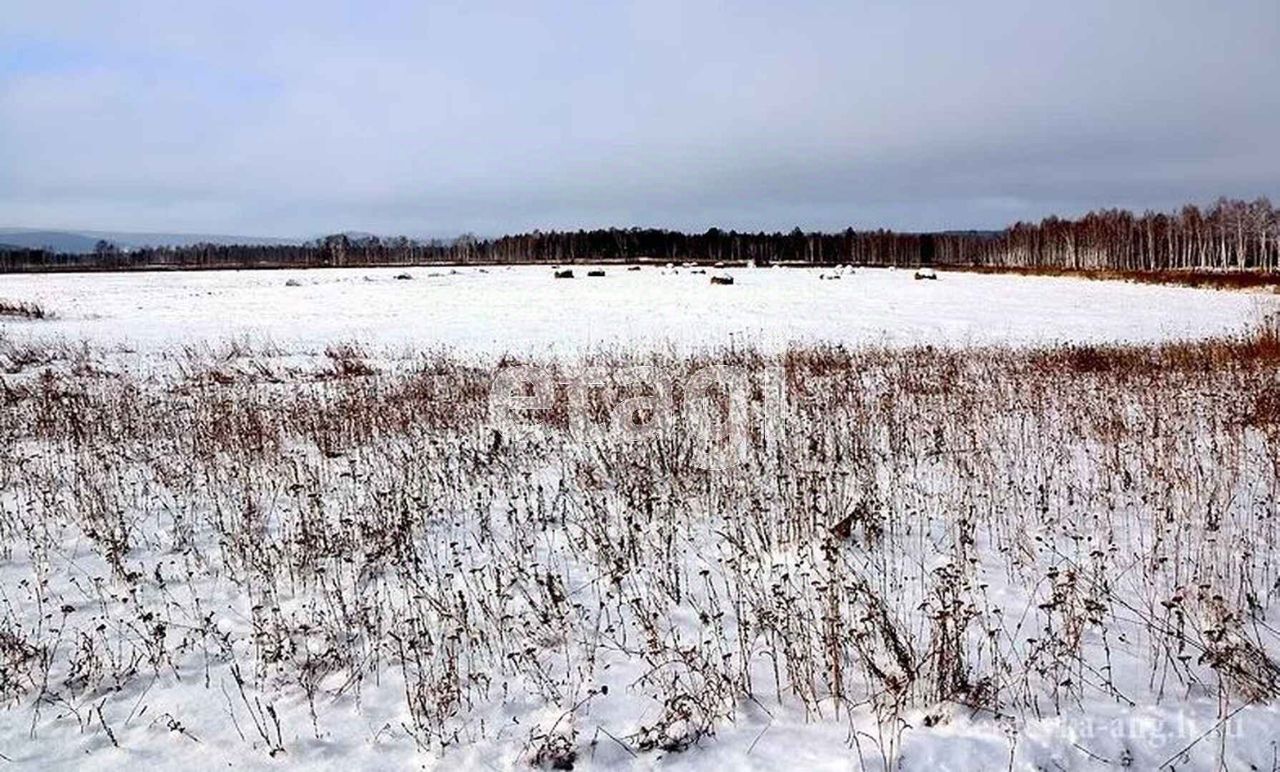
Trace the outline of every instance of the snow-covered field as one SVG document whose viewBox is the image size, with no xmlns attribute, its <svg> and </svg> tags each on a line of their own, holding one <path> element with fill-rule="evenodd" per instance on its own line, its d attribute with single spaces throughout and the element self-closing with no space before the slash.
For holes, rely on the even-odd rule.
<svg viewBox="0 0 1280 772">
<path fill-rule="evenodd" d="M 861 270 L 831 281 L 816 270 L 734 269 L 735 285 L 710 287 L 706 273 L 608 267 L 604 278 L 553 279 L 548 268 L 404 269 L 0 276 L 0 298 L 40 302 L 56 320 L 0 322 L 0 763 L 15 768 L 432 768 L 984 770 L 1280 768 L 1280 632 L 1270 607 L 1280 590 L 1280 337 L 1113 351 L 1049 347 L 1054 343 L 1180 341 L 1255 329 L 1273 296 L 1074 280 L 948 274 L 918 282 L 907 272 Z M 491 404 L 499 353 L 536 354 L 551 385 L 535 409 Z M 726 443 L 693 414 L 708 365 L 742 401 L 711 401 L 711 421 L 743 422 Z M 730 453 L 731 463 L 712 468 L 700 461 L 708 447 Z M 859 348 L 866 343 L 941 343 L 933 349 Z"/>
<path fill-rule="evenodd" d="M 39 302 L 59 319 L 39 325 L 39 333 L 145 350 L 231 338 L 270 340 L 287 349 L 322 349 L 333 342 L 358 341 L 367 346 L 446 347 L 462 353 L 559 353 L 673 345 L 685 349 L 739 342 L 774 350 L 796 342 L 879 343 L 998 343 L 1147 341 L 1205 336 L 1236 330 L 1256 319 L 1259 307 L 1273 308 L 1274 298 L 1254 294 L 1063 278 L 1042 278 L 946 273 L 937 281 L 914 281 L 912 272 L 865 268 L 827 281 L 832 269 L 707 269 L 734 276 L 734 286 L 710 286 L 707 274 L 652 266 L 636 272 L 608 265 L 605 278 L 587 278 L 587 266 L 574 266 L 577 279 L 555 280 L 548 265 L 504 268 L 439 268 L 32 275 L 0 276 L 0 296 Z M 405 272 L 414 279 L 396 281 Z"/>
</svg>

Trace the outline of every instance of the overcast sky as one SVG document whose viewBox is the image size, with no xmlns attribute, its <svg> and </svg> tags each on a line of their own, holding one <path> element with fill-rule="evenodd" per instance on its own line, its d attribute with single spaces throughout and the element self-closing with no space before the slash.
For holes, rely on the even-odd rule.
<svg viewBox="0 0 1280 772">
<path fill-rule="evenodd" d="M 1280 198 L 1280 3 L 1275 0 L 1152 0 L 785 2 L 463 0 L 459 2 L 78 2 L 6 0 L 0 16 L 0 225 L 301 236 L 352 229 L 423 236 L 615 225 L 750 229 L 872 227 L 927 229 L 1002 226 L 1014 220 L 1105 206 L 1166 208 L 1223 196 Z"/>
</svg>

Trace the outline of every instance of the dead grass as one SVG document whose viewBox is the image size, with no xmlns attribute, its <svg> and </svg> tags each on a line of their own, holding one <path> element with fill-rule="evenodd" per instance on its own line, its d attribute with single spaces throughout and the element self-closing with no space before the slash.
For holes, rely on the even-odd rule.
<svg viewBox="0 0 1280 772">
<path fill-rule="evenodd" d="M 0 486 L 13 500 L 0 513 L 0 550 L 7 555 L 57 555 L 76 544 L 75 575 L 62 576 L 43 558 L 0 610 L 0 698 L 12 705 L 57 706 L 68 722 L 98 707 L 80 731 L 105 731 L 103 694 L 172 674 L 225 680 L 213 694 L 263 753 L 284 754 L 297 731 L 275 704 L 310 705 L 312 732 L 324 733 L 316 708 L 373 687 L 390 670 L 404 683 L 405 731 L 423 749 L 440 750 L 485 736 L 476 714 L 494 701 L 562 707 L 557 721 L 529 724 L 527 761 L 562 769 L 590 750 L 576 720 L 596 700 L 641 699 L 649 709 L 632 724 L 607 728 L 631 754 L 689 751 L 710 738 L 746 701 L 794 705 L 814 717 L 849 719 L 870 710 L 881 730 L 858 746 L 879 759 L 896 759 L 909 717 L 942 715 L 941 704 L 1006 715 L 1053 715 L 1100 696 L 1114 701 L 1218 692 L 1224 700 L 1269 701 L 1278 694 L 1277 634 L 1264 622 L 1280 589 L 1280 523 L 1257 513 L 1280 509 L 1280 334 L 1273 322 L 1244 337 L 1154 346 L 1072 346 L 1043 350 L 798 348 L 775 358 L 743 347 L 698 356 L 603 354 L 578 362 L 545 363 L 551 403 L 495 415 L 488 402 L 496 368 L 427 355 L 405 370 L 379 370 L 356 344 L 330 348 L 318 375 L 269 370 L 274 377 L 205 377 L 253 357 L 248 349 L 192 352 L 179 377 L 99 378 L 57 368 L 7 382 L 0 406 Z M 622 403 L 667 392 L 677 405 L 698 399 L 695 377 L 711 366 L 742 373 L 746 422 L 732 465 L 710 469 L 697 461 L 709 441 L 686 412 L 662 413 L 645 432 L 624 432 L 611 417 Z M 207 610 L 231 597 L 249 611 L 244 629 L 219 629 Z M 18 354 L 25 361 L 58 361 L 53 350 Z M 730 414 L 733 401 L 712 396 L 708 410 Z"/>
<path fill-rule="evenodd" d="M 42 306 L 34 302 L 0 299 L 0 317 L 19 318 L 33 320 L 43 320 L 52 316 Z"/>
</svg>

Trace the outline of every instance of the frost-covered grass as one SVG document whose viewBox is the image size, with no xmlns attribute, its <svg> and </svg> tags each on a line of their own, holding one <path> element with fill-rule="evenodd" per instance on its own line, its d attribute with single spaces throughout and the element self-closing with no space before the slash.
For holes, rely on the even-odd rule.
<svg viewBox="0 0 1280 772">
<path fill-rule="evenodd" d="M 1242 338 L 1143 346 L 908 348 L 807 346 L 774 353 L 741 346 L 698 355 L 631 353 L 498 362 L 445 355 L 407 355 L 387 367 L 357 345 L 333 346 L 305 365 L 238 343 L 174 353 L 168 367 L 113 370 L 93 347 L 0 343 L 0 600 L 0 755 L 14 763 L 182 766 L 304 764 L 313 766 L 610 767 L 898 769 L 1275 766 L 1280 644 L 1272 610 L 1280 584 L 1280 337 L 1267 326 Z M 516 372 L 515 398 L 494 403 L 494 383 Z"/>
</svg>

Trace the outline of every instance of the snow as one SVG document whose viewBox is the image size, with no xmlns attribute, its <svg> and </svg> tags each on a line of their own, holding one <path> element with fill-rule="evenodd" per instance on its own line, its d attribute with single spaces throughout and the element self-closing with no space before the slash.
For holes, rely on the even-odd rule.
<svg viewBox="0 0 1280 772">
<path fill-rule="evenodd" d="M 748 342 L 769 350 L 792 343 L 821 341 L 850 344 L 948 344 L 1151 341 L 1197 337 L 1239 330 L 1276 305 L 1274 297 L 1245 293 L 1076 279 L 943 273 L 937 281 L 914 281 L 912 272 L 870 268 L 845 272 L 839 282 L 819 278 L 831 269 L 716 269 L 734 278 L 733 286 L 711 286 L 708 274 L 684 268 L 646 267 L 639 272 L 607 265 L 605 278 L 586 278 L 590 266 L 574 266 L 577 279 L 554 280 L 550 265 L 503 268 L 413 268 L 18 275 L 0 277 L 0 297 L 38 301 L 60 318 L 38 325 L 9 321 L 2 325 L 26 333 L 153 352 L 189 343 L 246 338 L 315 351 L 335 342 L 354 340 L 372 346 L 434 348 L 489 355 L 511 352 L 553 355 L 622 346 L 688 349 Z M 413 280 L 395 280 L 407 272 Z"/>
<path fill-rule="evenodd" d="M 735 278 L 732 286 L 710 286 L 708 274 L 672 267 L 626 271 L 610 265 L 604 278 L 586 278 L 586 266 L 574 266 L 578 279 L 556 281 L 545 267 L 439 268 L 383 269 L 0 276 L 0 297 L 39 302 L 58 317 L 48 322 L 3 321 L 4 334 L 21 338 L 58 338 L 135 351 L 147 357 L 193 343 L 242 338 L 272 342 L 288 353 L 316 351 L 337 342 L 355 341 L 388 348 L 444 348 L 487 357 L 510 351 L 563 355 L 615 346 L 688 349 L 743 342 L 774 350 L 795 342 L 971 345 L 988 343 L 1131 342 L 1183 339 L 1239 331 L 1276 307 L 1275 298 L 1253 294 L 1082 280 L 941 273 L 937 281 L 915 281 L 910 271 L 862 269 L 825 281 L 817 269 L 716 269 Z M 516 694 L 473 707 L 473 721 L 487 721 L 486 731 L 440 755 L 417 752 L 403 725 L 408 720 L 399 670 L 317 705 L 317 733 L 302 695 L 284 690 L 272 698 L 282 718 L 285 755 L 272 758 L 250 728 L 254 696 L 236 696 L 225 660 L 206 672 L 194 661 L 130 682 L 117 692 L 76 706 L 55 704 L 0 711 L 0 757 L 16 768 L 272 768 L 349 769 L 364 768 L 507 769 L 527 766 L 526 741 L 535 730 L 552 731 L 569 715 L 590 750 L 577 758 L 578 769 L 880 769 L 877 752 L 852 750 L 880 728 L 871 714 L 831 720 L 791 704 L 743 703 L 730 720 L 686 752 L 635 754 L 608 734 L 655 719 L 652 701 L 627 689 L 645 675 L 643 667 L 616 652 L 601 651 L 595 674 L 605 673 L 613 689 L 590 699 L 583 709 L 540 704 L 531 694 Z M 1057 714 L 1011 720 L 950 706 L 946 721 L 920 710 L 909 712 L 894 768 L 903 770 L 1155 768 L 1172 759 L 1178 768 L 1204 768 L 1219 760 L 1236 769 L 1274 757 L 1280 711 L 1269 705 L 1250 705 L 1231 715 L 1228 742 L 1198 739 L 1218 728 L 1220 705 L 1212 694 L 1192 694 L 1132 709 L 1100 698 Z M 30 576 L 50 577 L 60 595 L 94 594 L 76 581 L 109 575 L 109 569 L 78 533 L 50 533 L 48 553 L 13 551 L 0 558 L 0 602 L 22 606 Z M 218 629 L 246 640 L 253 630 L 248 594 L 212 584 L 187 589 L 216 614 Z M 138 566 L 178 575 L 191 556 L 161 551 L 138 556 Z M 161 589 L 143 589 L 143 601 L 183 608 L 181 593 L 170 599 Z M 1135 680 L 1117 685 L 1145 694 L 1140 659 L 1130 652 Z M 1117 649 L 1117 672 L 1123 672 L 1125 652 Z"/>
</svg>

